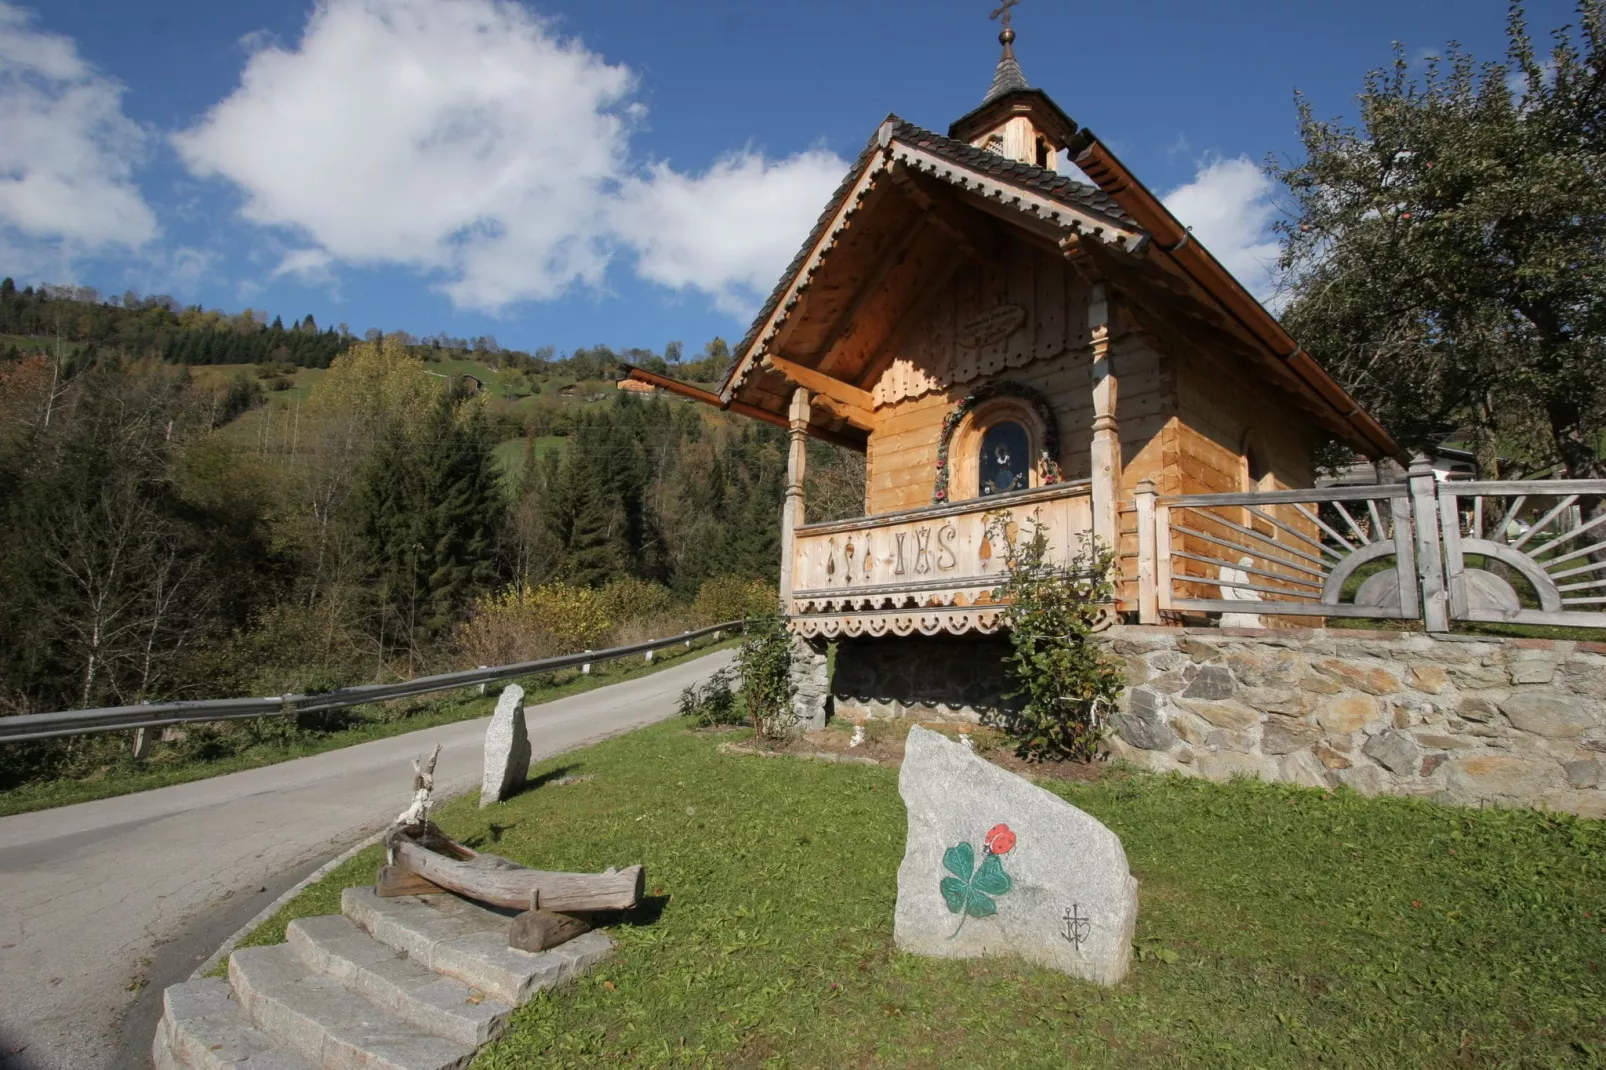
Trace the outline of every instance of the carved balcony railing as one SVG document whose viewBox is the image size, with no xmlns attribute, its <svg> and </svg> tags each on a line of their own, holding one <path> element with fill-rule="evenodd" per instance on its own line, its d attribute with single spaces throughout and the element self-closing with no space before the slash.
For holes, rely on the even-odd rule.
<svg viewBox="0 0 1606 1070">
<path fill-rule="evenodd" d="M 809 637 L 990 633 L 998 630 L 1000 615 L 990 593 L 1002 583 L 1005 571 L 1002 533 L 992 529 L 996 517 L 1019 526 L 1034 517 L 1047 537 L 1053 554 L 1068 561 L 1077 549 L 1078 535 L 1092 531 L 1090 481 L 1076 481 L 1005 495 L 853 520 L 803 525 L 797 529 L 793 547 L 792 584 L 788 607 L 792 630 Z"/>
</svg>

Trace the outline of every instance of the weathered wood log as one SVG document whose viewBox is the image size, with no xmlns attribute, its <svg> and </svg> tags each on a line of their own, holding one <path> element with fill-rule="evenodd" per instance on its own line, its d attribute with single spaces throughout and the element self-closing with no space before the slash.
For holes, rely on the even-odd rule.
<svg viewBox="0 0 1606 1070">
<path fill-rule="evenodd" d="M 645 875 L 642 865 L 596 874 L 553 872 L 530 869 L 494 855 L 480 854 L 441 835 L 432 826 L 424 844 L 416 841 L 410 830 L 396 829 L 388 841 L 394 865 L 403 867 L 432 883 L 472 899 L 499 906 L 527 910 L 538 909 L 565 913 L 630 909 L 638 905 L 644 893 Z"/>
<path fill-rule="evenodd" d="M 400 866 L 386 864 L 380 867 L 375 883 L 375 895 L 382 897 L 433 894 L 444 892 L 443 888 L 421 877 L 412 871 Z"/>
<path fill-rule="evenodd" d="M 509 947 L 530 952 L 544 951 L 557 946 L 589 931 L 594 927 L 593 922 L 585 917 L 539 909 L 531 909 L 516 916 L 509 932 Z"/>
</svg>

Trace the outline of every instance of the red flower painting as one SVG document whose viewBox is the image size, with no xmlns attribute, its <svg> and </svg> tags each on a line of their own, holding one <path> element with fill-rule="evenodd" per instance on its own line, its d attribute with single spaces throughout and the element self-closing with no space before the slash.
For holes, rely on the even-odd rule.
<svg viewBox="0 0 1606 1070">
<path fill-rule="evenodd" d="M 1000 823 L 988 831 L 984 838 L 984 849 L 989 853 L 995 855 L 1007 854 L 1016 844 L 1016 835 L 1007 824 Z"/>
</svg>

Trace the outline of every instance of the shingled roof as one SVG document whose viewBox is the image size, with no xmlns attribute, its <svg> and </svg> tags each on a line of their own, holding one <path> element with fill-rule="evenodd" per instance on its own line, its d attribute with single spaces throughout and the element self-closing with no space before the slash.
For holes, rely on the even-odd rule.
<svg viewBox="0 0 1606 1070">
<path fill-rule="evenodd" d="M 1004 53 L 997 67 L 993 81 L 983 101 L 985 103 L 1012 91 L 1029 88 L 1022 69 L 1007 42 Z"/>
<path fill-rule="evenodd" d="M 1136 225 L 1115 200 L 1098 188 L 1042 168 L 1020 162 L 925 129 L 889 114 L 882 125 L 892 124 L 890 138 L 959 166 L 1000 180 L 1079 209 L 1094 212 L 1129 228 Z M 881 131 L 879 126 L 849 169 L 734 353 L 739 364 L 783 297 L 789 285 L 851 191 L 868 161 L 881 148 Z"/>
</svg>

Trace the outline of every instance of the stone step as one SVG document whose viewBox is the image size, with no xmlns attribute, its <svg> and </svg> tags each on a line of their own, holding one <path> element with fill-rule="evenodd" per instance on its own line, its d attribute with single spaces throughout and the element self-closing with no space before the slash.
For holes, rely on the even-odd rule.
<svg viewBox="0 0 1606 1070">
<path fill-rule="evenodd" d="M 512 917 L 447 894 L 379 898 L 370 887 L 345 889 L 342 901 L 343 915 L 379 942 L 406 954 L 414 962 L 442 976 L 454 978 L 508 1005 L 519 1006 L 536 992 L 572 980 L 608 956 L 612 948 L 611 938 L 595 930 L 545 952 L 529 953 L 506 946 Z"/>
<path fill-rule="evenodd" d="M 459 1070 L 472 1060 L 476 1046 L 432 1034 L 345 987 L 338 979 L 318 972 L 286 944 L 236 950 L 230 955 L 229 976 L 235 994 L 253 1025 L 278 1042 L 324 1070 Z"/>
<path fill-rule="evenodd" d="M 287 929 L 287 943 L 312 970 L 334 978 L 348 989 L 389 1010 L 418 1028 L 469 1045 L 480 1045 L 498 1037 L 503 1030 L 514 1007 L 456 979 L 440 976 L 396 949 L 375 940 L 342 915 L 295 919 Z"/>
<path fill-rule="evenodd" d="M 153 1042 L 152 1058 L 157 1070 L 317 1070 L 317 1065 L 280 1046 L 249 1022 L 239 1004 L 231 997 L 228 982 L 221 978 L 207 978 L 171 985 L 164 993 L 164 1011 Z"/>
</svg>

